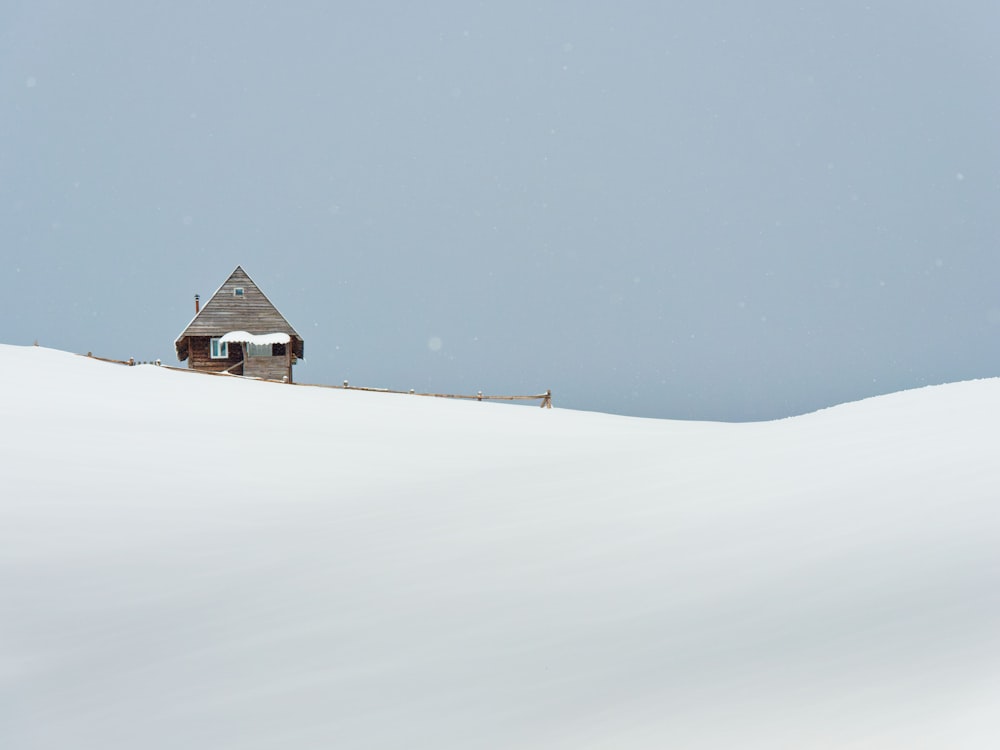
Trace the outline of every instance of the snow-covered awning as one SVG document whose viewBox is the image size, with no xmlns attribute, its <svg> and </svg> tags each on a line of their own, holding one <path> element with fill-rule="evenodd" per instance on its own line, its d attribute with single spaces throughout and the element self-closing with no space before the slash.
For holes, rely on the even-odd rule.
<svg viewBox="0 0 1000 750">
<path fill-rule="evenodd" d="M 220 338 L 220 342 L 225 343 L 246 343 L 258 345 L 287 344 L 292 340 L 289 334 L 278 332 L 258 335 L 243 331 L 233 331 L 227 333 Z"/>
</svg>

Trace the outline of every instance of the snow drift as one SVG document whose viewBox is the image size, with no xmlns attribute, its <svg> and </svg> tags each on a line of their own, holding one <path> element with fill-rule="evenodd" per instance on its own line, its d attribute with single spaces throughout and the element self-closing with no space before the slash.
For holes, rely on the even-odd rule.
<svg viewBox="0 0 1000 750">
<path fill-rule="evenodd" d="M 752 424 L 687 423 L 272 384 L 144 367 L 121 367 L 46 349 L 0 346 L 0 745 L 11 748 L 613 748 L 996 747 L 1000 737 L 994 714 L 1000 702 L 1000 528 L 998 524 L 1000 380 L 969 382 L 905 392 L 776 422 Z"/>
</svg>

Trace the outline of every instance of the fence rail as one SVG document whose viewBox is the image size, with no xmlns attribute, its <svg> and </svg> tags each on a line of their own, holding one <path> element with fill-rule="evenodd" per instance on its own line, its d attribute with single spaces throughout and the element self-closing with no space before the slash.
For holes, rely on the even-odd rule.
<svg viewBox="0 0 1000 750">
<path fill-rule="evenodd" d="M 552 408 L 552 393 L 550 389 L 541 394 L 533 395 L 488 395 L 480 391 L 473 395 L 465 394 L 451 394 L 427 392 L 418 392 L 412 389 L 407 391 L 351 385 L 346 380 L 342 385 L 294 383 L 294 385 L 332 389 L 352 390 L 381 393 L 464 400 L 489 401 L 526 401 L 541 400 L 541 408 Z"/>
<path fill-rule="evenodd" d="M 473 395 L 465 394 L 452 394 L 425 392 L 393 390 L 393 389 L 350 385 L 348 380 L 339 385 L 330 384 L 290 383 L 295 386 L 331 389 L 352 390 L 376 393 L 383 393 L 463 400 L 490 401 L 532 401 L 539 400 L 541 408 L 552 409 L 552 393 L 550 389 L 541 394 L 533 395 L 488 395 L 480 391 Z M 230 371 L 215 372 L 162 364 L 161 360 L 145 361 L 138 361 L 131 357 L 127 360 L 99 357 L 87 351 L 86 357 L 104 362 L 128 366 L 151 365 L 163 367 L 174 371 L 194 373 L 205 375 L 233 377 L 245 377 L 234 375 Z M 268 380 L 260 378 L 246 378 L 263 382 L 289 384 L 282 380 Z"/>
</svg>

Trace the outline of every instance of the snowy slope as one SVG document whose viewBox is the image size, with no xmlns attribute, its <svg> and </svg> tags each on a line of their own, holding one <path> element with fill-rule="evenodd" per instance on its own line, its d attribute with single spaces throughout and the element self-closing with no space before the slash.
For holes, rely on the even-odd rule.
<svg viewBox="0 0 1000 750">
<path fill-rule="evenodd" d="M 777 422 L 750 424 L 691 423 L 269 384 L 144 367 L 124 368 L 44 348 L 0 348 L 0 748 L 661 748 L 996 747 L 1000 742 L 1000 525 L 998 521 L 1000 380 L 976 381 L 906 392 Z"/>
</svg>

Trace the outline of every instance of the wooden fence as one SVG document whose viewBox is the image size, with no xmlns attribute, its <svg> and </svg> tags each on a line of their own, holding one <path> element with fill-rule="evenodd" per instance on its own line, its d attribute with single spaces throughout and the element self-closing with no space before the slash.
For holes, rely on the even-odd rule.
<svg viewBox="0 0 1000 750">
<path fill-rule="evenodd" d="M 550 389 L 541 394 L 535 395 L 489 395 L 479 391 L 474 395 L 419 392 L 412 389 L 408 391 L 350 385 L 347 380 L 341 385 L 294 383 L 290 385 L 302 387 L 349 390 L 440 398 L 483 401 L 540 401 L 541 408 L 552 409 L 552 393 Z M 130 357 L 127 361 L 96 356 L 87 351 L 86 357 L 105 362 L 129 366 L 149 365 L 160 366 L 174 371 L 216 376 L 239 377 L 228 372 L 214 372 L 161 364 L 161 360 L 145 361 L 138 361 Z M 246 378 L 264 382 L 288 384 L 284 381 L 255 378 Z"/>
<path fill-rule="evenodd" d="M 426 397 L 484 401 L 526 401 L 541 400 L 541 408 L 552 408 L 552 391 L 547 389 L 543 394 L 533 395 L 492 395 L 484 394 L 481 390 L 474 395 L 462 394 L 453 394 L 418 392 L 412 389 L 408 391 L 350 385 L 347 380 L 342 385 L 306 384 L 297 383 L 293 385 L 334 389 L 354 390 L 378 393 L 387 393 L 403 395 L 413 395 Z"/>
</svg>

